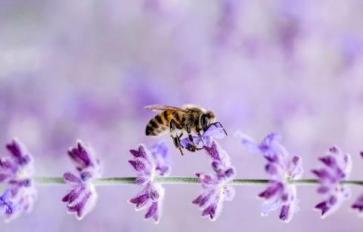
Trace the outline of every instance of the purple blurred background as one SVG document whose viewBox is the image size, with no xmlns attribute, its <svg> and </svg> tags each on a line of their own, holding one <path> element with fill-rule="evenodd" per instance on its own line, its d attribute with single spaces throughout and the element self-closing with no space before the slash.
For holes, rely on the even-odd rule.
<svg viewBox="0 0 363 232">
<path fill-rule="evenodd" d="M 354 156 L 352 178 L 363 178 L 363 162 L 358 155 L 363 146 L 363 3 L 359 0 L 334 1 L 286 0 L 269 0 L 247 1 L 229 0 L 195 1 L 187 0 L 83 1 L 1 0 L 0 8 L 0 144 L 4 144 L 15 135 L 28 145 L 36 160 L 36 175 L 60 176 L 66 170 L 73 169 L 65 150 L 79 138 L 92 145 L 104 163 L 105 176 L 130 176 L 134 174 L 127 161 L 130 156 L 128 150 L 141 142 L 151 144 L 155 139 L 144 136 L 145 123 L 154 114 L 143 109 L 145 105 L 158 103 L 179 106 L 189 102 L 214 110 L 231 136 L 237 129 L 259 139 L 272 130 L 283 135 L 285 144 L 289 151 L 303 156 L 306 178 L 312 177 L 309 170 L 317 166 L 316 158 L 331 145 L 336 144 Z M 353 198 L 336 213 L 323 221 L 312 208 L 319 199 L 313 187 L 299 187 L 300 210 L 289 224 L 280 223 L 276 214 L 260 218 L 260 201 L 256 196 L 264 187 L 238 187 L 235 201 L 225 203 L 223 213 L 215 223 L 200 217 L 200 210 L 190 203 L 200 190 L 199 186 L 167 186 L 162 218 L 159 226 L 144 220 L 142 212 L 136 212 L 126 201 L 139 190 L 137 186 L 98 187 L 99 200 L 94 211 L 81 221 L 65 213 L 65 206 L 60 200 L 67 190 L 66 186 L 39 186 L 39 198 L 32 213 L 8 224 L 0 223 L 1 231 L 145 231 L 233 231 L 238 230 L 255 231 L 307 231 L 363 231 L 363 220 L 349 209 L 350 204 L 363 189 L 352 186 Z M 230 154 L 239 177 L 252 178 L 265 178 L 262 158 L 248 154 L 233 135 L 220 142 Z M 172 148 L 173 175 L 193 175 L 197 171 L 209 170 L 209 159 L 202 153 L 188 154 L 182 157 Z"/>
</svg>

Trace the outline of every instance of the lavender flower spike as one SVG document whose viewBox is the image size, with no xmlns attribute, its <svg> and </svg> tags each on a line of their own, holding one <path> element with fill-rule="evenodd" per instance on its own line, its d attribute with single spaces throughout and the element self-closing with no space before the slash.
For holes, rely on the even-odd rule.
<svg viewBox="0 0 363 232">
<path fill-rule="evenodd" d="M 221 139 L 225 137 L 226 133 L 223 127 L 219 124 L 213 124 L 200 136 L 194 135 L 192 142 L 188 137 L 181 140 L 181 145 L 189 150 L 188 148 L 196 144 L 199 148 L 203 148 L 212 159 L 212 168 L 214 172 L 212 175 L 201 173 L 195 173 L 203 189 L 199 196 L 193 200 L 193 204 L 198 205 L 202 211 L 202 216 L 207 216 L 213 221 L 217 219 L 220 214 L 222 207 L 224 201 L 231 201 L 234 197 L 234 188 L 233 188 L 227 184 L 232 181 L 235 176 L 235 170 L 231 165 L 228 154 L 218 145 L 215 139 Z"/>
<path fill-rule="evenodd" d="M 36 190 L 34 187 L 32 177 L 34 168 L 31 154 L 26 150 L 25 146 L 15 139 L 11 143 L 7 144 L 6 147 L 10 154 L 10 156 L 0 158 L 0 183 L 6 184 L 5 191 L 0 197 L 0 209 L 3 211 L 6 221 L 14 220 L 24 212 L 30 212 L 31 210 L 37 195 Z"/>
<path fill-rule="evenodd" d="M 351 168 L 351 159 L 349 154 L 344 153 L 337 147 L 331 147 L 328 151 L 326 156 L 320 157 L 319 159 L 323 165 L 322 168 L 313 170 L 312 171 L 317 177 L 319 179 L 320 185 L 317 190 L 317 192 L 325 196 L 325 200 L 319 203 L 315 207 L 316 209 L 321 211 L 321 216 L 325 217 L 334 212 L 340 207 L 343 202 L 349 198 L 351 194 L 349 189 L 341 184 L 341 181 L 346 180 L 350 174 Z"/>
<path fill-rule="evenodd" d="M 362 217 L 363 215 L 363 194 L 361 194 L 352 205 L 352 207 L 351 205 L 352 209 L 357 210 Z M 363 159 L 363 152 L 360 153 L 360 154 Z"/>
<path fill-rule="evenodd" d="M 207 216 L 213 221 L 217 219 L 221 212 L 224 201 L 232 201 L 234 197 L 235 193 L 234 188 L 226 185 L 234 179 L 235 175 L 235 169 L 231 165 L 230 161 L 229 156 L 214 140 L 209 147 L 204 148 L 212 159 L 212 164 L 211 164 L 214 174 L 210 175 L 202 173 L 198 173 L 196 174 L 201 184 L 203 189 L 201 193 L 193 200 L 193 204 L 197 205 L 201 208 L 202 212 L 202 216 Z"/>
<path fill-rule="evenodd" d="M 94 186 L 92 183 L 93 180 L 102 176 L 100 161 L 94 156 L 93 151 L 88 147 L 84 145 L 82 141 L 77 141 L 76 147 L 71 147 L 68 151 L 68 155 L 74 163 L 76 167 L 77 173 L 75 174 L 68 172 L 64 173 L 64 181 L 71 185 L 71 190 L 63 197 L 62 201 L 67 204 L 68 212 L 76 215 L 76 218 L 80 220 L 92 210 L 95 205 L 97 198 L 97 194 Z"/>
<path fill-rule="evenodd" d="M 303 171 L 300 156 L 291 156 L 284 146 L 281 143 L 281 137 L 274 133 L 268 135 L 258 144 L 249 137 L 240 133 L 236 133 L 237 136 L 241 138 L 241 143 L 251 151 L 261 153 L 267 161 L 265 168 L 266 173 L 270 176 L 271 180 L 267 188 L 257 196 L 266 200 L 264 201 L 262 208 L 262 216 L 268 215 L 269 212 L 280 209 L 279 218 L 285 222 L 289 222 L 298 208 L 298 200 L 295 186 L 289 184 L 290 181 L 301 178 Z"/>
<path fill-rule="evenodd" d="M 159 184 L 154 182 L 157 176 L 165 176 L 169 175 L 170 171 L 170 166 L 168 160 L 168 150 L 167 146 L 163 143 L 158 143 L 149 150 L 144 145 L 140 145 L 137 150 L 130 150 L 130 152 L 133 156 L 133 159 L 129 160 L 130 165 L 134 168 L 137 173 L 136 183 L 144 188 L 134 197 L 129 200 L 130 203 L 135 204 L 135 209 L 140 210 L 146 208 L 145 220 L 146 219 L 152 218 L 156 224 L 159 222 L 161 214 L 162 203 L 164 196 L 165 191 L 163 187 Z"/>
</svg>

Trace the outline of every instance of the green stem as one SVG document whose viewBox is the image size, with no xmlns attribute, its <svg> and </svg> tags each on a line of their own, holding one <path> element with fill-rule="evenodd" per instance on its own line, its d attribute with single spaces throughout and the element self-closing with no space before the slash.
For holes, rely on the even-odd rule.
<svg viewBox="0 0 363 232">
<path fill-rule="evenodd" d="M 96 185 L 116 185 L 135 184 L 136 177 L 106 177 L 104 178 L 98 178 L 92 182 Z M 195 177 L 172 176 L 168 177 L 156 177 L 155 182 L 163 184 L 198 184 L 198 179 Z M 240 179 L 238 178 L 229 183 L 232 185 L 262 185 L 266 184 L 271 180 L 265 179 Z M 63 177 L 35 177 L 34 179 L 37 184 L 47 185 L 56 184 L 65 184 Z M 314 185 L 319 183 L 317 179 L 302 179 L 298 180 L 293 180 L 289 181 L 290 184 L 299 185 Z M 346 180 L 341 182 L 342 184 L 353 185 L 363 185 L 363 181 L 359 180 Z"/>
</svg>

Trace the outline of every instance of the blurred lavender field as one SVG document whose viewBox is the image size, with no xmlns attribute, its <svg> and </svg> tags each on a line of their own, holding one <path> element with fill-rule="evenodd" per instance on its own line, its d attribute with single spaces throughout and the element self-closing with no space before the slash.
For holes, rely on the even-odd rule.
<svg viewBox="0 0 363 232">
<path fill-rule="evenodd" d="M 264 162 L 261 157 L 250 155 L 233 135 L 233 131 L 240 130 L 257 138 L 261 138 L 270 131 L 281 132 L 289 152 L 303 156 L 306 178 L 313 177 L 309 170 L 317 166 L 316 158 L 325 152 L 330 145 L 338 145 L 353 156 L 353 171 L 351 177 L 363 179 L 363 161 L 358 157 L 363 145 L 363 0 L 334 1 L 286 0 L 269 0 L 247 1 L 229 0 L 195 1 L 189 0 L 81 1 L 1 0 L 0 5 L 0 144 L 4 145 L 9 139 L 15 136 L 27 144 L 36 161 L 36 175 L 60 176 L 65 171 L 73 168 L 65 152 L 79 138 L 92 145 L 103 162 L 105 176 L 131 176 L 135 174 L 126 162 L 130 157 L 128 150 L 137 146 L 139 142 L 150 144 L 158 140 L 144 136 L 145 123 L 154 114 L 143 109 L 145 105 L 158 103 L 178 106 L 188 103 L 198 104 L 214 111 L 231 136 L 220 142 L 230 154 L 239 177 L 252 178 L 266 178 L 263 169 Z M 280 223 L 276 214 L 260 218 L 260 200 L 255 197 L 264 187 L 237 187 L 237 195 L 232 203 L 225 203 L 223 213 L 215 223 L 200 217 L 200 211 L 190 203 L 200 190 L 199 186 L 167 185 L 161 222 L 157 225 L 143 219 L 143 214 L 135 211 L 127 201 L 139 188 L 134 186 L 98 187 L 99 200 L 94 211 L 80 222 L 65 213 L 65 207 L 60 200 L 67 190 L 66 186 L 39 186 L 39 198 L 32 213 L 7 224 L 0 222 L 1 231 L 173 231 L 233 231 L 238 228 L 248 231 L 318 231 L 362 231 L 363 220 L 349 210 L 350 203 L 363 189 L 352 186 L 353 196 L 337 213 L 323 220 L 312 209 L 319 198 L 315 192 L 315 187 L 299 187 L 300 210 L 289 224 Z M 197 171 L 209 170 L 209 159 L 202 153 L 188 154 L 182 158 L 178 151 L 172 149 L 173 175 L 193 175 Z M 169 137 L 164 137 L 165 141 L 172 147 Z M 5 150 L 2 145 L 0 152 L 4 154 Z"/>
</svg>

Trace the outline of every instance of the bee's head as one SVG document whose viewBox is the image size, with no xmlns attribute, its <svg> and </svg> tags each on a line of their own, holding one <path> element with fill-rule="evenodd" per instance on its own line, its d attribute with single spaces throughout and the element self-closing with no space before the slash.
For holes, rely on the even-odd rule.
<svg viewBox="0 0 363 232">
<path fill-rule="evenodd" d="M 207 112 L 201 115 L 200 122 L 201 126 L 204 132 L 205 131 L 210 127 L 210 125 L 216 122 L 216 118 L 214 113 L 210 111 L 207 111 Z"/>
<path fill-rule="evenodd" d="M 200 119 L 200 123 L 202 128 L 204 132 L 208 130 L 212 125 L 217 126 L 217 125 L 222 128 L 225 134 L 227 135 L 227 133 L 221 123 L 217 121 L 216 117 L 214 113 L 210 111 L 207 111 L 207 112 L 201 115 Z"/>
</svg>

